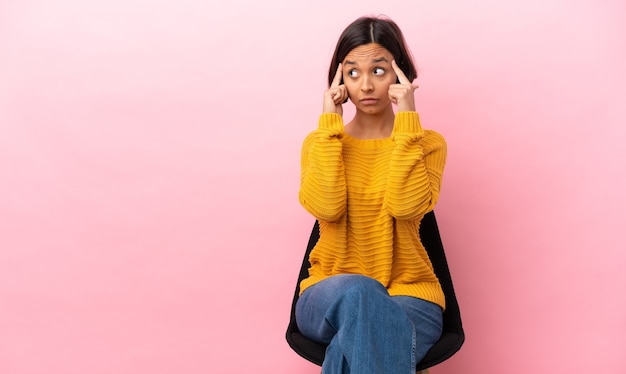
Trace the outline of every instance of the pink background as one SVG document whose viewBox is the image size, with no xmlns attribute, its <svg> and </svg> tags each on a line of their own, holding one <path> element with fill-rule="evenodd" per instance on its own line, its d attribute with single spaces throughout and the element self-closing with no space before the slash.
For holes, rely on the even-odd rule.
<svg viewBox="0 0 626 374">
<path fill-rule="evenodd" d="M 625 204 L 626 172 L 626 3 L 620 0 L 333 1 L 299 2 L 287 0 L 209 3 L 195 0 L 149 1 L 8 0 L 0 5 L 0 373 L 126 374 L 145 373 L 319 373 L 319 369 L 291 352 L 284 339 L 295 278 L 313 221 L 297 202 L 300 145 L 305 135 L 316 127 L 328 63 L 339 33 L 352 20 L 363 14 L 388 14 L 403 28 L 420 70 L 416 100 L 423 124 L 442 133 L 449 142 L 449 158 L 437 215 L 462 310 L 468 341 L 459 353 L 431 373 L 626 373 L 626 305 Z"/>
</svg>

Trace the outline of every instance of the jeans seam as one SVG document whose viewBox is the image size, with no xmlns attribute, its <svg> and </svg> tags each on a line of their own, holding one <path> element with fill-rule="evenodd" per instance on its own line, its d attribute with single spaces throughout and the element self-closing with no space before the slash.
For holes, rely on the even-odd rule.
<svg viewBox="0 0 626 374">
<path fill-rule="evenodd" d="M 417 365 L 416 358 L 416 347 L 417 343 L 416 332 L 415 328 L 412 328 L 412 345 L 411 356 L 412 370 L 407 374 L 413 374 L 415 371 Z"/>
</svg>

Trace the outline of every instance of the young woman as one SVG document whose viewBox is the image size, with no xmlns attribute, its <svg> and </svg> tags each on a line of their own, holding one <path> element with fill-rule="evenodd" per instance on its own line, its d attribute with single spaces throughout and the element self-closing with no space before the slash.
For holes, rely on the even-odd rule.
<svg viewBox="0 0 626 374">
<path fill-rule="evenodd" d="M 419 227 L 422 217 L 434 207 L 438 199 L 446 156 L 446 142 L 437 132 L 422 129 L 414 102 L 416 70 L 400 29 L 393 21 L 384 18 L 362 17 L 350 24 L 340 36 L 329 70 L 329 88 L 323 95 L 323 110 L 317 128 L 305 140 L 302 148 L 300 202 L 320 223 L 320 239 L 310 255 L 309 277 L 302 281 L 300 297 L 296 306 L 296 318 L 299 329 L 305 336 L 328 345 L 322 369 L 323 374 L 343 373 L 414 374 L 416 365 L 440 336 L 445 298 L 428 256 L 419 238 Z M 342 105 L 349 99 L 356 109 L 354 117 L 344 125 Z"/>
</svg>

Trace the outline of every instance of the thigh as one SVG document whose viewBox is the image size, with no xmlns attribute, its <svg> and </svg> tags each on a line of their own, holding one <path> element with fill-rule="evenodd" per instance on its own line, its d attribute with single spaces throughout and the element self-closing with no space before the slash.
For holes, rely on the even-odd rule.
<svg viewBox="0 0 626 374">
<path fill-rule="evenodd" d="M 367 290 L 366 292 L 380 293 L 388 296 L 386 289 L 382 284 L 375 280 L 366 276 L 355 274 L 343 274 L 330 277 L 306 289 L 299 298 L 296 305 L 296 322 L 301 332 L 309 338 L 328 345 L 338 330 L 326 318 L 342 296 L 349 290 L 355 287 Z"/>
</svg>

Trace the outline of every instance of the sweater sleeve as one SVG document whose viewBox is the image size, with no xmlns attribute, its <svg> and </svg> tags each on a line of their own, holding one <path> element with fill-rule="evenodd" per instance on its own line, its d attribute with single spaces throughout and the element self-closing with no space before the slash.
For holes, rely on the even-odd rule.
<svg viewBox="0 0 626 374">
<path fill-rule="evenodd" d="M 444 138 L 436 132 L 422 129 L 417 112 L 400 112 L 396 114 L 392 139 L 395 143 L 389 166 L 389 174 L 383 206 L 392 216 L 399 220 L 406 220 L 415 219 L 425 214 L 433 209 L 438 199 L 447 152 L 446 144 Z"/>
<path fill-rule="evenodd" d="M 347 192 L 344 166 L 342 156 L 342 144 L 341 139 L 344 133 L 344 127 L 341 115 L 334 114 L 324 114 L 320 116 L 318 128 L 305 139 L 302 149 L 301 162 L 301 182 L 299 194 L 299 199 L 302 206 L 318 220 L 333 222 L 338 220 L 346 214 L 346 196 Z"/>
</svg>

